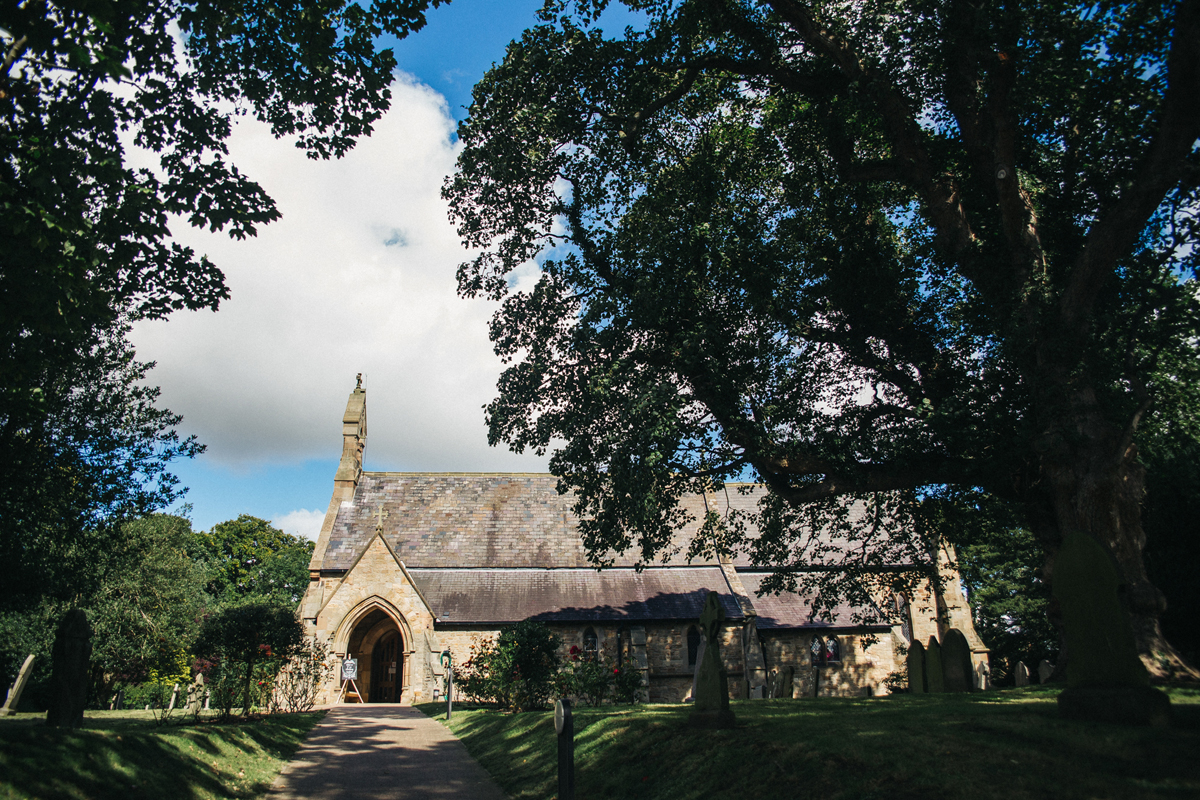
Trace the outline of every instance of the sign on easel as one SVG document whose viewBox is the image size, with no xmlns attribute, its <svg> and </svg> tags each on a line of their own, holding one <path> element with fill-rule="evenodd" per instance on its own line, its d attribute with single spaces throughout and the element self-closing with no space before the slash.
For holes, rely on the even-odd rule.
<svg viewBox="0 0 1200 800">
<path fill-rule="evenodd" d="M 341 666 L 341 677 L 343 685 L 339 697 L 339 703 L 342 703 L 348 695 L 353 694 L 359 704 L 364 701 L 355 683 L 358 676 L 358 664 L 357 659 L 351 658 L 342 659 Z"/>
</svg>

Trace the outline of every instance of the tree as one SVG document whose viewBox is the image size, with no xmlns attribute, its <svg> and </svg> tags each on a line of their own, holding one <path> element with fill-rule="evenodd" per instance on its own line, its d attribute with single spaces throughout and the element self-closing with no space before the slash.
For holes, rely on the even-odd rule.
<svg viewBox="0 0 1200 800">
<path fill-rule="evenodd" d="M 251 707 L 251 687 L 256 664 L 270 659 L 280 666 L 294 656 L 299 654 L 304 644 L 304 630 L 292 607 L 268 601 L 255 600 L 227 607 L 204 619 L 194 652 L 201 660 L 222 665 L 219 669 L 229 672 L 235 670 L 242 683 L 242 701 L 243 715 L 249 715 Z M 225 706 L 224 713 L 228 716 L 231 707 Z"/>
<path fill-rule="evenodd" d="M 192 544 L 193 557 L 206 567 L 208 574 L 207 591 L 216 599 L 227 602 L 243 600 L 247 598 L 272 599 L 282 604 L 295 606 L 307 589 L 309 578 L 308 567 L 315 543 L 286 533 L 272 526 L 269 522 L 249 515 L 240 515 L 237 519 L 216 524 L 211 531 L 195 534 Z"/>
<path fill-rule="evenodd" d="M 491 440 L 543 452 L 561 438 L 550 467 L 577 496 L 592 558 L 636 544 L 647 560 L 662 550 L 679 518 L 678 498 L 747 475 L 769 486 L 757 539 L 726 537 L 762 563 L 786 566 L 774 586 L 788 589 L 808 565 L 799 522 L 856 496 L 912 507 L 952 486 L 1011 502 L 1047 554 L 1044 571 L 1069 642 L 1068 677 L 1073 687 L 1116 684 L 1143 695 L 1147 664 L 1159 677 L 1189 670 L 1161 635 L 1162 593 L 1148 580 L 1143 562 L 1141 424 L 1149 416 L 1181 416 L 1171 365 L 1194 355 L 1200 309 L 1196 296 L 1200 107 L 1200 2 L 995 4 L 986 0 L 845 4 L 695 0 L 629 3 L 646 14 L 646 28 L 609 41 L 587 26 L 603 5 L 553 5 L 477 86 L 457 172 L 444 190 L 464 241 L 484 251 L 459 269 L 460 293 L 504 300 L 491 328 L 497 352 L 510 363 L 487 410 Z M 516 291 L 514 273 L 537 258 L 542 274 L 532 291 Z"/>
<path fill-rule="evenodd" d="M 49 656 L 57 621 L 72 607 L 84 609 L 93 632 L 91 662 L 92 700 L 103 707 L 117 684 L 140 684 L 151 672 L 171 673 L 195 640 L 204 599 L 203 571 L 186 553 L 192 534 L 190 523 L 182 517 L 157 514 L 123 523 L 117 536 L 104 542 L 104 547 L 92 552 L 87 567 L 76 572 L 80 590 L 66 601 L 48 593 L 35 608 L 0 613 L 0 674 L 10 681 L 27 653 L 36 654 L 35 686 L 31 696 L 40 695 L 49 677 Z"/>
<path fill-rule="evenodd" d="M 107 453 L 107 418 L 87 415 L 93 381 L 107 379 L 104 372 L 78 370 L 103 367 L 99 353 L 115 348 L 126 320 L 162 318 L 176 309 L 214 309 L 229 295 L 222 272 L 208 259 L 170 240 L 171 217 L 243 238 L 280 216 L 269 196 L 227 159 L 227 142 L 237 117 L 251 113 L 318 159 L 345 154 L 387 108 L 395 59 L 376 43 L 383 34 L 401 38 L 424 25 L 424 10 L 442 0 L 377 0 L 367 5 L 336 0 L 318 5 L 298 0 L 241 3 L 138 0 L 87 3 L 74 0 L 25 0 L 0 9 L 0 303 L 0 463 L 15 465 L 0 484 L 0 548 L 17 551 L 30 526 L 49 524 L 65 508 L 67 522 L 54 536 L 62 548 L 83 546 L 77 514 L 120 516 L 128 505 L 143 513 L 171 502 L 169 492 L 150 498 L 120 478 L 140 465 L 109 457 L 119 479 L 109 484 L 103 469 L 92 473 L 64 497 L 65 477 Z M 151 426 L 140 439 L 130 429 L 125 443 L 155 449 L 165 429 Z M 130 148 L 158 156 L 155 168 L 133 166 L 126 157 Z M 190 447 L 169 446 L 170 455 L 187 455 Z"/>
<path fill-rule="evenodd" d="M 559 667 L 558 649 L 562 640 L 543 623 L 527 619 L 501 629 L 497 640 L 472 647 L 472 656 L 454 679 L 468 696 L 481 700 L 495 702 L 504 708 L 519 712 L 541 709 L 553 692 Z"/>
<path fill-rule="evenodd" d="M 138 518 L 172 502 L 180 495 L 176 479 L 165 470 L 172 459 L 192 456 L 204 449 L 193 438 L 181 439 L 174 430 L 181 418 L 155 405 L 159 392 L 143 383 L 151 365 L 137 361 L 124 335 L 128 327 L 122 324 L 101 331 L 92 346 L 62 359 L 43 363 L 38 377 L 37 418 L 0 417 L 0 557 L 7 566 L 6 589 L 0 597 L 0 610 L 28 609 L 48 598 L 76 604 L 96 596 L 115 553 L 124 552 L 122 520 Z"/>
<path fill-rule="evenodd" d="M 204 606 L 204 572 L 187 554 L 192 534 L 190 521 L 178 516 L 157 514 L 124 523 L 116 552 L 111 554 L 99 591 L 85 606 L 94 631 L 92 660 L 98 699 L 103 704 L 115 683 L 139 683 L 150 672 L 171 674 L 197 637 L 200 616 Z"/>
</svg>

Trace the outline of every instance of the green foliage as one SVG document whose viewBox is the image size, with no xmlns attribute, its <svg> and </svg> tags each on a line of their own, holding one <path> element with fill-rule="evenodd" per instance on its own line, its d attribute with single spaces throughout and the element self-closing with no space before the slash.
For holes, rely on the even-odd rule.
<svg viewBox="0 0 1200 800">
<path fill-rule="evenodd" d="M 253 599 L 240 605 L 229 606 L 208 616 L 203 622 L 194 650 L 198 658 L 195 670 L 206 676 L 206 682 L 219 696 L 220 705 L 226 717 L 231 714 L 237 690 L 241 689 L 241 705 L 244 715 L 250 714 L 253 703 L 252 687 L 268 687 L 258 691 L 269 692 L 268 684 L 288 660 L 300 652 L 304 643 L 304 630 L 292 606 Z"/>
<path fill-rule="evenodd" d="M 1140 535 L 1141 468 L 1134 445 L 1146 421 L 1194 416 L 1185 377 L 1200 329 L 1197 295 L 1200 121 L 1187 98 L 1200 95 L 1200 15 L 1194 2 L 1133 4 L 951 2 L 890 4 L 702 2 L 628 3 L 644 14 L 643 28 L 609 40 L 590 23 L 599 3 L 555 2 L 476 88 L 457 172 L 444 189 L 464 242 L 481 251 L 459 270 L 460 294 L 500 300 L 490 334 L 507 366 L 488 412 L 490 441 L 552 454 L 551 469 L 576 495 L 585 543 L 594 561 L 631 548 L 645 564 L 660 556 L 686 517 L 677 500 L 750 477 L 771 489 L 754 519 L 704 520 L 723 548 L 782 569 L 769 588 L 855 589 L 830 576 L 878 574 L 871 555 L 891 563 L 927 564 L 932 531 L 920 521 L 922 502 L 941 486 L 1007 501 L 1050 558 L 1074 530 L 1113 544 L 1150 651 L 1167 649 L 1154 635 L 1158 594 L 1143 578 Z M 828 549 L 810 533 L 825 528 L 850 539 L 850 547 Z M 533 260 L 540 268 L 538 283 L 526 292 L 513 278 Z M 848 516 L 848 496 L 862 499 L 868 513 Z M 815 560 L 844 570 L 808 570 Z"/>
<path fill-rule="evenodd" d="M 469 697 L 477 701 L 495 703 L 501 708 L 522 712 L 543 707 L 553 693 L 559 666 L 557 651 L 561 641 L 544 623 L 525 620 L 514 625 L 503 627 L 495 643 L 477 643 L 472 646 L 471 657 L 455 674 L 456 685 Z"/>
<path fill-rule="evenodd" d="M 279 530 L 266 521 L 249 515 L 241 515 L 235 520 L 218 523 L 209 532 L 196 533 L 192 546 L 193 557 L 205 566 L 208 572 L 207 592 L 223 602 L 235 602 L 252 597 L 261 598 L 294 605 L 299 602 L 309 583 L 308 567 L 314 548 L 314 543 Z"/>
<path fill-rule="evenodd" d="M 165 464 L 200 451 L 194 440 L 177 440 L 178 417 L 154 406 L 158 391 L 143 384 L 148 366 L 136 363 L 125 337 L 129 321 L 163 318 L 178 309 L 215 309 L 229 294 L 222 271 L 205 257 L 174 241 L 168 224 L 172 217 L 242 239 L 280 215 L 272 199 L 228 159 L 228 141 L 237 118 L 250 113 L 317 159 L 343 155 L 388 108 L 395 58 L 376 42 L 383 33 L 400 38 L 424 25 L 424 10 L 440 0 L 380 0 L 367 6 L 338 0 L 317 5 L 299 0 L 254 4 L 129 0 L 89 3 L 32 0 L 5 4 L 0 14 L 0 290 L 4 311 L 0 316 L 0 555 L 10 575 L 0 607 L 27 608 L 47 594 L 66 599 L 92 579 L 87 560 L 116 540 L 121 520 L 164 508 L 178 496 Z"/>
<path fill-rule="evenodd" d="M 47 598 L 70 603 L 95 595 L 115 553 L 124 551 L 122 522 L 141 517 L 175 500 L 181 493 L 166 468 L 171 459 L 193 456 L 203 450 L 192 437 L 181 441 L 174 429 L 181 418 L 155 406 L 159 390 L 143 385 L 150 365 L 138 362 L 124 335 L 129 327 L 123 323 L 104 330 L 95 339 L 59 358 L 39 361 L 36 409 L 27 414 L 4 408 L 7 389 L 0 391 L 0 559 L 10 567 L 0 609 L 25 610 Z"/>
<path fill-rule="evenodd" d="M 318 692 L 331 675 L 336 667 L 335 661 L 326 643 L 313 638 L 307 640 L 293 656 L 274 676 L 269 695 L 269 701 L 272 712 L 296 713 L 311 711 L 315 706 Z"/>
</svg>

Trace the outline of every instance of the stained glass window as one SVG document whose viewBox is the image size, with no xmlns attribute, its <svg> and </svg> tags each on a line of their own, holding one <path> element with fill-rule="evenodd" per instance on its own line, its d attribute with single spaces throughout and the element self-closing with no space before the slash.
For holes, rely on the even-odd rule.
<svg viewBox="0 0 1200 800">
<path fill-rule="evenodd" d="M 826 638 L 825 643 L 825 663 L 836 663 L 841 661 L 840 654 L 840 647 L 838 641 L 835 637 L 831 636 Z"/>
<path fill-rule="evenodd" d="M 585 659 L 590 660 L 596 660 L 598 653 L 598 638 L 596 632 L 593 627 L 589 627 L 584 630 L 583 637 L 583 654 Z"/>
<path fill-rule="evenodd" d="M 818 635 L 814 635 L 811 644 L 810 648 L 812 656 L 812 662 L 814 666 L 824 665 L 826 652 L 824 641 L 822 637 Z"/>
</svg>

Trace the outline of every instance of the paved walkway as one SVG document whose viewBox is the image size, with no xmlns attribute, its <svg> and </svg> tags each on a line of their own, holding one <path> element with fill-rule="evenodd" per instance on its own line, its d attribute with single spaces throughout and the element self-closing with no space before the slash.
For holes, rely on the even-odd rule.
<svg viewBox="0 0 1200 800">
<path fill-rule="evenodd" d="M 282 770 L 267 796 L 271 800 L 418 800 L 429 798 L 464 798 L 470 800 L 505 800 L 505 795 L 444 725 L 409 707 L 389 704 L 335 705 L 309 735 L 293 759 Z"/>
</svg>

